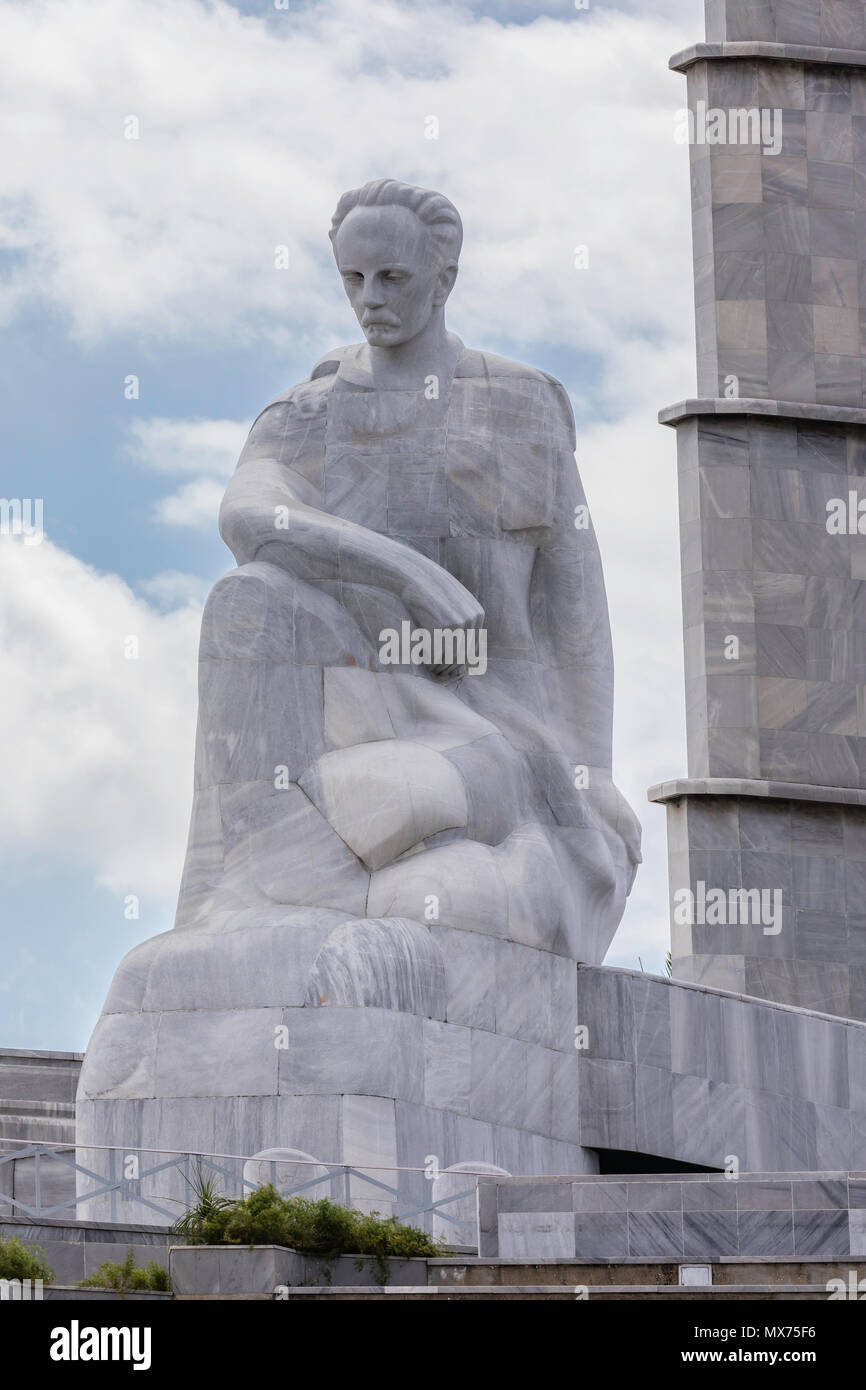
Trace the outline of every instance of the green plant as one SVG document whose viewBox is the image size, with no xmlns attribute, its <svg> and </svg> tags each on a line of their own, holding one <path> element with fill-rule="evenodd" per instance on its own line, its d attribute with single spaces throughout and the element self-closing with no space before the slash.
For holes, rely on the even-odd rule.
<svg viewBox="0 0 866 1390">
<path fill-rule="evenodd" d="M 215 1178 L 206 1178 L 197 1170 L 191 1178 L 185 1178 L 195 1198 L 194 1203 L 172 1226 L 172 1233 L 184 1237 L 190 1243 L 209 1244 L 220 1243 L 220 1233 L 223 1228 L 223 1213 L 234 1207 L 235 1201 L 218 1193 Z"/>
<path fill-rule="evenodd" d="M 665 956 L 664 961 L 665 974 L 670 978 L 672 978 L 672 955 L 671 951 L 668 951 Z"/>
<path fill-rule="evenodd" d="M 16 1238 L 12 1237 L 5 1240 L 0 1239 L 0 1278 L 9 1280 L 16 1279 L 42 1280 L 46 1284 L 52 1283 L 54 1272 L 46 1263 L 44 1252 L 40 1247 L 26 1245 Z"/>
<path fill-rule="evenodd" d="M 356 1256 L 359 1269 L 369 1259 L 381 1284 L 388 1282 L 388 1257 L 442 1256 L 451 1253 L 423 1230 L 402 1224 L 395 1218 L 352 1210 L 327 1199 L 310 1200 L 300 1196 L 281 1197 L 271 1183 L 258 1188 L 243 1199 L 216 1198 L 211 1185 L 205 1200 L 200 1199 L 174 1224 L 173 1233 L 184 1237 L 191 1244 L 275 1244 L 331 1262 L 343 1253 Z"/>
<path fill-rule="evenodd" d="M 136 1266 L 131 1246 L 123 1263 L 109 1261 L 104 1263 L 91 1275 L 80 1282 L 80 1287 L 98 1287 L 118 1291 L 122 1296 L 129 1291 L 170 1291 L 170 1283 L 168 1273 L 165 1268 L 152 1261 L 143 1267 Z"/>
</svg>

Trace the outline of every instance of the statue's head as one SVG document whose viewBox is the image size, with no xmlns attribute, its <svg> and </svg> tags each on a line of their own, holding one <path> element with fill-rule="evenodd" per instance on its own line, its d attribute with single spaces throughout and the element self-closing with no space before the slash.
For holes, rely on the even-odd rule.
<svg viewBox="0 0 866 1390">
<path fill-rule="evenodd" d="M 393 347 L 415 338 L 427 325 L 433 313 L 442 309 L 455 282 L 462 239 L 462 222 L 454 205 L 440 193 L 384 178 L 345 193 L 339 201 L 329 233 L 346 292 L 368 342 L 375 347 Z"/>
</svg>

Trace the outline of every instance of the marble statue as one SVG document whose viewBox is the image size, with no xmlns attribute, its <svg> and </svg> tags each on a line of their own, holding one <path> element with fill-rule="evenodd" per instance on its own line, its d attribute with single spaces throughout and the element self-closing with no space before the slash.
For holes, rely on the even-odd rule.
<svg viewBox="0 0 866 1390">
<path fill-rule="evenodd" d="M 338 270 L 365 341 L 324 354 L 306 381 L 273 400 L 256 419 L 221 507 L 220 530 L 238 563 L 209 596 L 202 622 L 194 802 L 175 929 L 138 945 L 121 963 L 88 1052 L 79 1093 L 79 1145 L 124 1144 L 254 1155 L 279 1146 L 322 1160 L 420 1165 L 431 1152 L 446 1166 L 480 1160 L 524 1171 L 582 1171 L 574 1124 L 575 961 L 600 964 L 621 916 L 639 858 L 639 827 L 611 779 L 612 655 L 600 557 L 575 462 L 574 421 L 565 389 L 544 372 L 465 346 L 444 324 L 462 241 L 461 217 L 443 194 L 380 179 L 341 197 L 330 232 Z"/>
</svg>

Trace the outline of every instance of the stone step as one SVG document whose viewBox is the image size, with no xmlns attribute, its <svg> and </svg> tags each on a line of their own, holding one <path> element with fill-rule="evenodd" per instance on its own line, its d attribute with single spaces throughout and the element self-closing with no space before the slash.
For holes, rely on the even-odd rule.
<svg viewBox="0 0 866 1390">
<path fill-rule="evenodd" d="M 491 1259 L 428 1259 L 428 1284 L 437 1287 L 570 1286 L 586 1285 L 592 1288 L 594 1297 L 601 1288 L 632 1286 L 665 1288 L 680 1287 L 683 1278 L 711 1280 L 713 1287 L 761 1285 L 819 1286 L 825 1298 L 827 1281 L 841 1278 L 847 1284 L 851 1275 L 866 1280 L 866 1258 L 816 1257 L 801 1260 L 730 1256 L 710 1262 L 697 1260 L 685 1262 L 660 1259 L 602 1261 Z M 684 1270 L 695 1271 L 689 1277 L 683 1274 Z"/>
<path fill-rule="evenodd" d="M 287 1288 L 276 1301 L 381 1300 L 491 1300 L 510 1299 L 551 1301 L 650 1300 L 656 1299 L 696 1301 L 765 1300 L 827 1301 L 828 1295 L 822 1284 L 749 1284 L 691 1287 L 664 1285 L 595 1285 L 586 1299 L 578 1298 L 573 1290 L 561 1285 L 503 1285 L 458 1287 L 445 1285 L 440 1287 L 406 1286 L 303 1286 Z M 249 1297 L 244 1295 L 223 1295 L 215 1296 L 226 1299 Z M 196 1299 L 196 1295 L 186 1295 L 186 1299 Z"/>
<path fill-rule="evenodd" d="M 0 1125 L 4 1122 L 6 1117 L 12 1115 L 55 1115 L 62 1118 L 75 1118 L 75 1102 L 66 1100 L 42 1100 L 37 1097 L 7 1097 L 0 1091 Z"/>
<path fill-rule="evenodd" d="M 84 1054 L 39 1051 L 2 1048 L 0 1052 L 0 1095 L 9 1100 L 63 1102 L 74 1105 L 79 1074 Z"/>
<path fill-rule="evenodd" d="M 0 1132 L 4 1138 L 26 1144 L 41 1142 L 56 1144 L 68 1143 L 73 1151 L 75 1143 L 75 1119 L 74 1106 L 70 1105 L 62 1110 L 59 1104 L 49 1103 L 44 1107 L 37 1104 L 23 1105 L 19 1102 L 5 1102 L 0 1099 Z M 13 1144 L 1 1144 L 0 1155 L 8 1156 L 16 1151 Z"/>
</svg>

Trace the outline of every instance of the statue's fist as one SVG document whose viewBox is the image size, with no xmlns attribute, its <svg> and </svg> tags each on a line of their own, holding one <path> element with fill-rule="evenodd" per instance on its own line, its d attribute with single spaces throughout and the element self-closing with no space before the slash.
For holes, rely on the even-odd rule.
<svg viewBox="0 0 866 1390">
<path fill-rule="evenodd" d="M 432 639 L 433 660 L 429 669 L 436 680 L 446 681 L 456 679 L 466 673 L 469 650 L 468 634 L 484 627 L 484 609 L 474 595 L 446 570 L 438 568 L 438 573 L 422 595 L 409 602 L 415 626 L 429 631 Z"/>
</svg>

